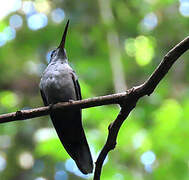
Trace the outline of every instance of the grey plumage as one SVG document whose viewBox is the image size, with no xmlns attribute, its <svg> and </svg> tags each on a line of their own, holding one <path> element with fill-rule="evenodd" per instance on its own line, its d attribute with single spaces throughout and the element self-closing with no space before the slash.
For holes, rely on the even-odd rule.
<svg viewBox="0 0 189 180">
<path fill-rule="evenodd" d="M 40 84 L 40 90 L 43 101 L 46 106 L 50 104 L 54 104 L 58 102 L 65 102 L 71 100 L 81 100 L 81 92 L 77 76 L 71 67 L 69 66 L 67 56 L 64 47 L 68 25 L 70 21 L 68 21 L 63 35 L 62 40 L 58 48 L 52 52 L 50 62 L 44 72 L 41 79 Z M 59 137 L 64 147 L 68 153 L 73 159 L 76 163 L 79 169 L 85 174 L 91 173 L 93 169 L 93 163 L 91 155 L 89 148 L 82 125 L 81 118 L 81 108 L 76 110 L 53 110 L 50 114 L 51 119 Z"/>
</svg>

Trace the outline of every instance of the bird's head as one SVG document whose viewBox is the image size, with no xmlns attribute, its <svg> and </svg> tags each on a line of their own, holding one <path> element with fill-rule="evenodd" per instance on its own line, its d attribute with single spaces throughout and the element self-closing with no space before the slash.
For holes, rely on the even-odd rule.
<svg viewBox="0 0 189 180">
<path fill-rule="evenodd" d="M 62 60 L 67 60 L 67 57 L 65 48 L 65 44 L 67 32 L 69 23 L 69 20 L 68 20 L 66 25 L 65 28 L 62 38 L 60 45 L 56 49 L 52 51 L 51 56 L 50 62 L 53 61 L 55 61 L 59 59 Z"/>
</svg>

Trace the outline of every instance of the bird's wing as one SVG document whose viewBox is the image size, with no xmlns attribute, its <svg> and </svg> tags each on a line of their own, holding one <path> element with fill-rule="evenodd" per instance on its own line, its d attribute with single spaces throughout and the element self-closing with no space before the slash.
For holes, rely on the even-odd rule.
<svg viewBox="0 0 189 180">
<path fill-rule="evenodd" d="M 77 100 L 81 100 L 82 98 L 81 93 L 81 89 L 77 78 L 75 74 L 74 73 L 73 71 L 71 74 L 72 75 L 72 79 L 73 81 L 76 94 L 76 96 Z"/>
<path fill-rule="evenodd" d="M 44 105 L 47 106 L 48 106 L 48 103 L 44 93 L 41 88 L 40 90 L 41 96 L 43 100 Z"/>
<path fill-rule="evenodd" d="M 69 109 L 65 110 L 61 109 L 55 109 L 49 113 L 53 124 L 60 139 L 64 147 L 68 153 L 75 161 L 78 167 L 84 174 L 91 173 L 93 169 L 93 162 L 89 147 L 87 141 L 82 125 L 81 118 L 81 109 L 80 108 L 76 109 Z M 81 98 L 81 92 L 77 77 L 75 73 L 69 69 L 65 70 L 68 71 L 69 75 L 69 83 L 71 83 L 72 84 L 75 91 L 74 94 L 70 91 L 70 97 L 74 100 L 80 100 Z M 47 103 L 45 96 L 44 91 L 41 91 L 42 96 L 44 103 Z M 63 77 L 60 81 L 64 81 Z"/>
</svg>

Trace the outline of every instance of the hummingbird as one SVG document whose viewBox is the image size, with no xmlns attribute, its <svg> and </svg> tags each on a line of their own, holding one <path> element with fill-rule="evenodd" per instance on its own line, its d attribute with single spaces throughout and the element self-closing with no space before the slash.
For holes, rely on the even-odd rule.
<svg viewBox="0 0 189 180">
<path fill-rule="evenodd" d="M 52 50 L 50 61 L 44 72 L 43 72 L 39 86 L 42 98 L 45 106 L 52 105 L 59 102 L 65 102 L 77 100 L 82 100 L 80 86 L 75 72 L 70 66 L 68 62 L 68 58 L 66 53 L 65 46 L 66 37 L 69 23 L 69 20 L 68 20 L 59 46 L 53 51 Z M 81 117 L 81 109 L 71 109 L 65 110 L 58 109 L 50 111 L 50 117 L 60 140 L 65 149 L 70 156 L 75 162 L 80 171 L 84 174 L 92 173 L 93 169 L 93 162 L 89 147 L 84 131 L 82 124 Z"/>
</svg>

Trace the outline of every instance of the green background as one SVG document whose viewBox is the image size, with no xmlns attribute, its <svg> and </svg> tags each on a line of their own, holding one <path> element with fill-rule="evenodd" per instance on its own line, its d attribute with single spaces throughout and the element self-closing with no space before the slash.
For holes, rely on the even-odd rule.
<svg viewBox="0 0 189 180">
<path fill-rule="evenodd" d="M 21 15 L 24 24 L 16 32 L 16 37 L 0 47 L 0 114 L 7 113 L 22 109 L 38 107 L 43 105 L 38 86 L 42 72 L 47 65 L 46 54 L 59 45 L 66 20 L 71 19 L 66 44 L 67 54 L 71 65 L 78 75 L 82 93 L 83 99 L 98 96 L 111 94 L 143 83 L 150 75 L 160 62 L 164 55 L 175 45 L 188 35 L 189 23 L 189 2 L 172 0 L 111 0 L 93 1 L 83 0 L 79 1 L 73 0 L 34 0 L 33 3 L 37 11 L 46 14 L 48 18 L 48 25 L 38 30 L 31 30 L 27 24 L 27 17 L 21 9 L 10 13 L 0 20 L 0 32 L 4 32 L 4 30 L 9 24 L 10 17 L 15 14 Z M 150 97 L 145 97 L 139 101 L 137 105 L 123 125 L 119 133 L 116 149 L 109 154 L 101 176 L 103 180 L 141 180 L 156 179 L 173 180 L 177 179 L 188 180 L 189 176 L 189 78 L 189 54 L 185 53 L 175 64 Z M 76 169 L 70 168 L 75 165 L 70 159 L 59 140 L 48 116 L 45 116 L 29 120 L 0 124 L 0 180 L 61 180 L 91 179 L 93 175 L 81 176 Z M 107 105 L 83 110 L 83 124 L 92 153 L 94 161 L 106 141 L 108 125 L 115 119 L 120 109 L 117 105 Z M 64 21 L 56 24 L 51 17 L 51 12 L 57 8 L 63 8 L 65 15 Z M 8 1 L 5 1 L 2 7 L 7 5 Z M 187 9 L 185 14 L 182 7 Z M 116 88 L 117 84 L 122 85 Z"/>
</svg>

